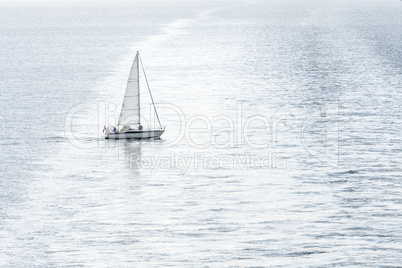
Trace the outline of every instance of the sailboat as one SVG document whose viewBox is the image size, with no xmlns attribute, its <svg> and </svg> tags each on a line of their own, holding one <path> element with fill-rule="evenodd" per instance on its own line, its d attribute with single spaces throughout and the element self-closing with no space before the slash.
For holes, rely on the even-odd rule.
<svg viewBox="0 0 402 268">
<path fill-rule="evenodd" d="M 159 138 L 165 131 L 160 122 L 149 85 L 141 59 L 138 50 L 132 65 L 127 84 L 118 124 L 117 126 L 109 126 L 108 128 L 104 127 L 105 135 L 105 139 L 138 139 Z M 145 130 L 141 124 L 140 94 L 140 62 L 142 68 L 154 110 L 159 123 L 159 129 L 149 129 Z"/>
</svg>

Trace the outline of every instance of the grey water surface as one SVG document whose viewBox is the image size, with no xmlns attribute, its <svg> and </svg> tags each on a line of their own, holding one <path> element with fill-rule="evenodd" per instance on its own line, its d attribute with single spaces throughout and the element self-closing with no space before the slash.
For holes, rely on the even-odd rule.
<svg viewBox="0 0 402 268">
<path fill-rule="evenodd" d="M 123 267 L 165 266 L 188 267 L 331 267 L 336 266 L 371 267 L 397 267 L 402 265 L 402 111 L 402 1 L 281 1 L 148 2 L 142 1 L 92 2 L 4 2 L 0 4 L 0 106 L 1 114 L 0 149 L 0 267 L 104 266 Z M 118 117 L 130 66 L 137 50 L 140 51 L 162 124 L 167 128 L 160 140 L 104 140 L 102 129 Z M 146 85 L 142 85 L 142 114 L 145 127 L 158 125 L 150 104 Z"/>
</svg>

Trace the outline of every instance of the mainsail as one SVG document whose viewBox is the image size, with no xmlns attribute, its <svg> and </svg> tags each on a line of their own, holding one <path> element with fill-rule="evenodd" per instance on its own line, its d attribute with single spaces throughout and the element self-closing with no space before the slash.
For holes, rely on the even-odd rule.
<svg viewBox="0 0 402 268">
<path fill-rule="evenodd" d="M 139 54 L 137 51 L 137 54 L 132 65 L 130 73 L 128 80 L 125 94 L 118 123 L 120 125 L 129 125 L 140 124 L 140 108 L 139 85 Z"/>
</svg>

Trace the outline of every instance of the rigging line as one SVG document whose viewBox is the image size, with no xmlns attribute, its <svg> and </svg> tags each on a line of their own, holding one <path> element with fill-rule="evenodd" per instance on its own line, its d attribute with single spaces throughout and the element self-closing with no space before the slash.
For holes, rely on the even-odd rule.
<svg viewBox="0 0 402 268">
<path fill-rule="evenodd" d="M 159 123 L 161 130 L 162 128 L 160 121 L 155 105 L 152 95 L 149 85 L 145 71 L 142 61 L 143 60 L 139 57 L 141 63 L 141 67 L 142 67 L 145 79 L 148 89 L 151 99 L 154 109 L 155 113 Z"/>
</svg>

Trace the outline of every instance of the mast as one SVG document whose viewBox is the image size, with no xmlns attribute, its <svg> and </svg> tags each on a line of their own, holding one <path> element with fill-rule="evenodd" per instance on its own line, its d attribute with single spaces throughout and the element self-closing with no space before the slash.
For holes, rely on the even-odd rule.
<svg viewBox="0 0 402 268">
<path fill-rule="evenodd" d="M 138 122 L 140 127 L 141 123 L 140 121 L 141 119 L 140 102 L 140 85 L 139 68 L 139 62 L 140 60 L 139 55 L 139 51 L 137 51 L 137 69 L 138 91 Z"/>
</svg>

